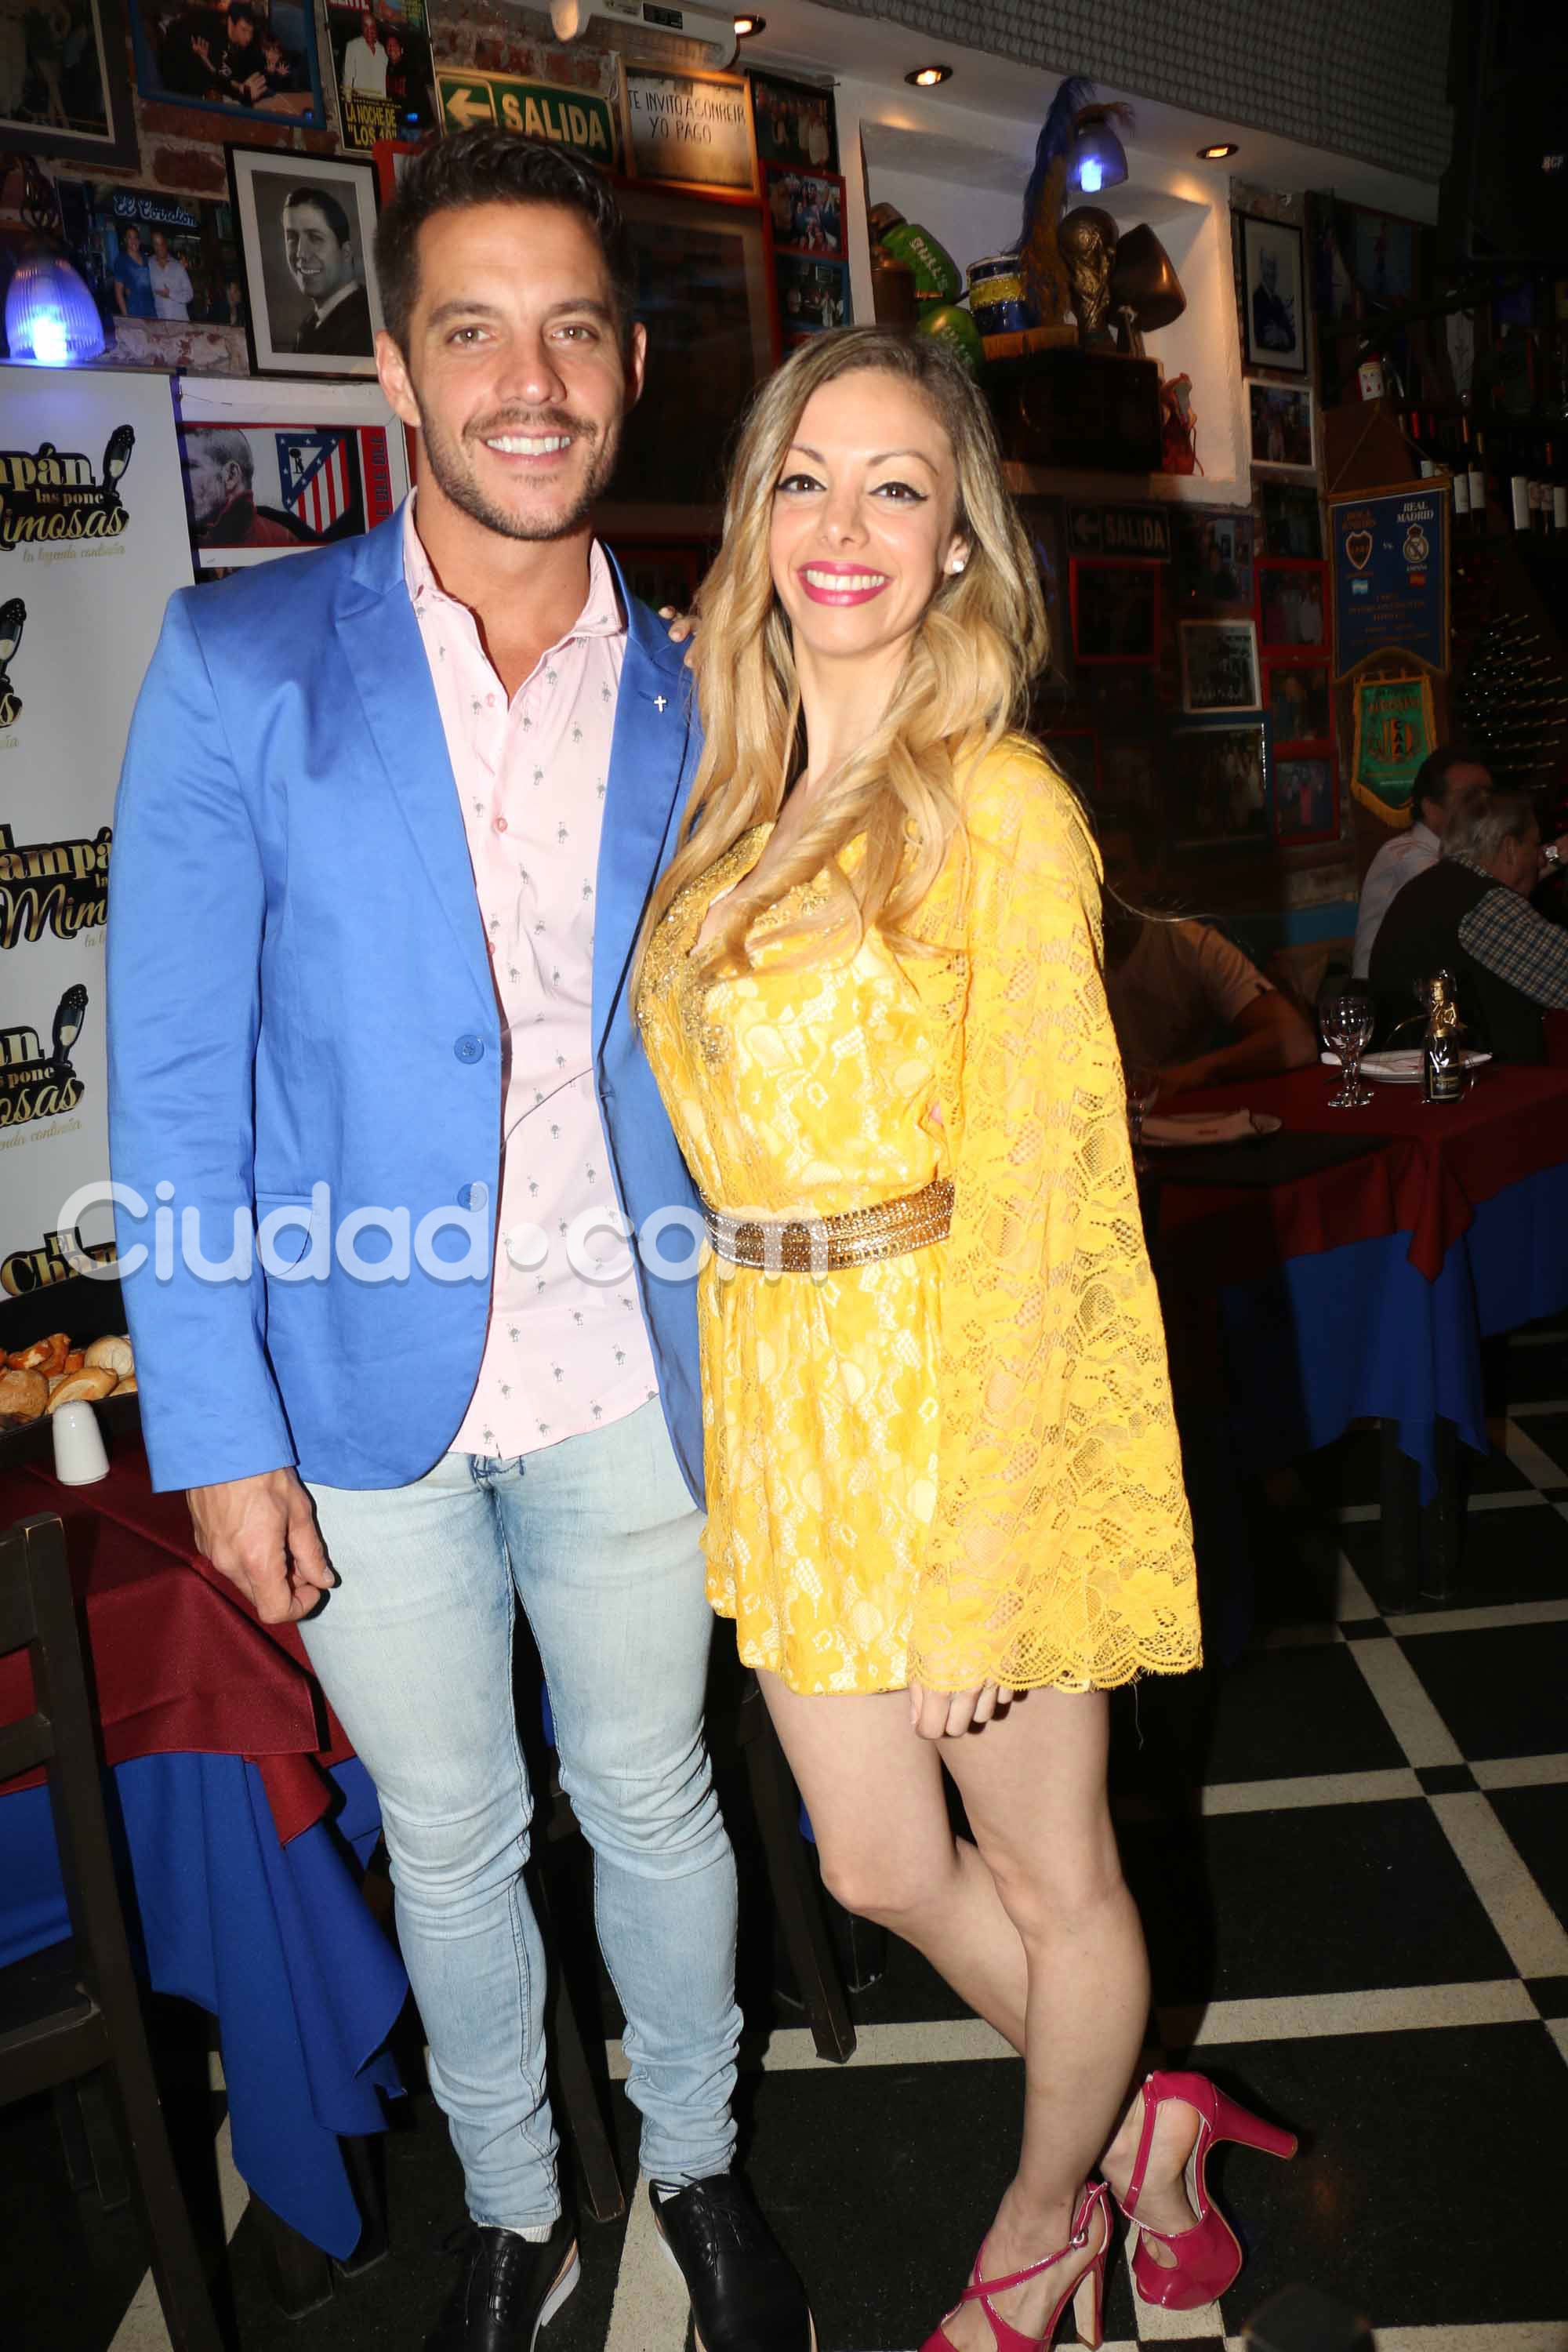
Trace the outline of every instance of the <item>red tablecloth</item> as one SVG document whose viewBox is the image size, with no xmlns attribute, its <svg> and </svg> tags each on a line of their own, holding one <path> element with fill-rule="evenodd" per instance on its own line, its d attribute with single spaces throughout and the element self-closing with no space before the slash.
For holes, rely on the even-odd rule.
<svg viewBox="0 0 1568 2352">
<path fill-rule="evenodd" d="M 1436 1279 L 1448 1250 L 1468 1227 L 1477 1203 L 1568 1157 L 1568 1071 L 1489 1064 L 1480 1070 L 1462 1103 L 1426 1107 L 1415 1086 L 1378 1085 L 1371 1106 L 1352 1113 L 1327 1108 L 1337 1075 L 1319 1065 L 1278 1076 L 1193 1091 L 1172 1109 L 1252 1108 L 1279 1115 L 1287 1129 L 1377 1136 L 1383 1147 L 1353 1160 L 1280 1184 L 1252 1188 L 1162 1184 L 1159 1209 L 1160 1235 L 1177 1241 L 1183 1259 L 1201 1255 L 1215 1280 L 1247 1281 L 1282 1260 L 1405 1231 L 1412 1234 L 1408 1258 L 1428 1280 Z"/>
<path fill-rule="evenodd" d="M 64 1520 L 75 1594 L 85 1607 L 91 1674 L 107 1759 L 111 1765 L 154 1753 L 193 1751 L 240 1755 L 258 1764 L 284 1843 L 321 1818 L 332 1797 L 325 1769 L 353 1753 L 311 1672 L 296 1626 L 263 1626 L 244 1599 L 195 1552 L 184 1496 L 153 1494 L 142 1449 L 121 1442 L 106 1479 L 88 1487 L 63 1487 L 40 1463 L 0 1473 L 0 1527 L 45 1511 Z M 33 1701 L 25 1652 L 0 1660 L 0 1723 L 27 1713 Z M 37 1774 L 0 1783 L 0 1795 L 37 1781 Z"/>
</svg>

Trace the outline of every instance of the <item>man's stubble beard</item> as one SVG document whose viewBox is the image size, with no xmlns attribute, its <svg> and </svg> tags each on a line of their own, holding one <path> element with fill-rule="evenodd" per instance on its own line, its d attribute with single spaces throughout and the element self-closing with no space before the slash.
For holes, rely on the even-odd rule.
<svg viewBox="0 0 1568 2352">
<path fill-rule="evenodd" d="M 561 517 L 543 523 L 515 515 L 485 495 L 460 459 L 461 444 L 435 425 L 420 403 L 421 436 L 432 475 L 448 501 L 480 525 L 513 541 L 540 542 L 568 537 L 580 528 L 609 484 L 616 464 L 624 418 L 606 427 L 593 448 L 586 480 L 579 496 Z M 486 422 L 489 433 L 569 431 L 581 441 L 589 438 L 581 420 L 563 414 L 517 423 Z"/>
</svg>

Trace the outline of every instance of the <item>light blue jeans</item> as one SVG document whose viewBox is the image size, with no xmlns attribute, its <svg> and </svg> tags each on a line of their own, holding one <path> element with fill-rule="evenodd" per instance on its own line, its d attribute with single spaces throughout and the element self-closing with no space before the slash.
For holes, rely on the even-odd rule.
<svg viewBox="0 0 1568 2352">
<path fill-rule="evenodd" d="M 512 1461 L 450 1454 L 420 1481 L 388 1491 L 310 1487 L 338 1586 L 301 1629 L 314 1669 L 377 1788 L 395 1882 L 400 1943 L 429 2042 L 431 2086 L 448 2120 L 476 2222 L 518 2228 L 544 2225 L 561 2211 L 556 2141 L 545 2085 L 543 1949 L 521 1880 L 532 1802 L 514 1719 L 511 1649 L 514 1608 L 521 1601 L 544 1664 L 563 1782 L 594 1852 L 598 1938 L 626 2019 L 628 2093 L 643 2116 L 641 2161 L 649 2176 L 679 2184 L 729 2169 L 734 2134 L 730 2110 L 741 2018 L 733 1999 L 736 1879 L 701 1733 L 711 1626 L 694 1510 L 656 1401 L 619 1422 Z"/>
</svg>

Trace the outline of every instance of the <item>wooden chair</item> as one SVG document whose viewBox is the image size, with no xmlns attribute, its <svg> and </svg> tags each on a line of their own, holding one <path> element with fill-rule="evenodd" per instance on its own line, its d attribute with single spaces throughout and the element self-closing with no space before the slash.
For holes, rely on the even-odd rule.
<svg viewBox="0 0 1568 2352">
<path fill-rule="evenodd" d="M 174 2352 L 223 2352 L 223 2344 L 165 2129 L 115 1877 L 100 1784 L 100 1759 L 89 1705 L 61 1522 L 51 1515 L 23 1519 L 0 1538 L 0 1656 L 25 1647 L 29 1653 L 36 1711 L 0 1728 L 0 1780 L 40 1766 L 45 1768 L 74 1939 L 0 1971 L 0 2105 L 96 2075 L 107 2083 L 151 2245 L 152 2268 Z"/>
</svg>

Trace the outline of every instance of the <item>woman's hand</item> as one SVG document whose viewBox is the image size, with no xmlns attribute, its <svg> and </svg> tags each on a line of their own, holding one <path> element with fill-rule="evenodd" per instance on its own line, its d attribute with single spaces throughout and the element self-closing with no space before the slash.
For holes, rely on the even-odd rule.
<svg viewBox="0 0 1568 2352">
<path fill-rule="evenodd" d="M 669 642 L 675 645 L 686 644 L 694 635 L 697 625 L 695 615 L 689 613 L 679 614 L 672 605 L 659 608 L 658 617 L 667 623 Z M 689 665 L 690 657 L 689 654 L 686 658 Z"/>
<path fill-rule="evenodd" d="M 909 1686 L 911 1728 L 925 1739 L 958 1737 L 990 1721 L 997 1710 L 1010 1705 L 1014 1696 L 1012 1688 L 989 1680 L 977 1688 L 956 1692 L 928 1689 L 914 1681 Z"/>
</svg>

